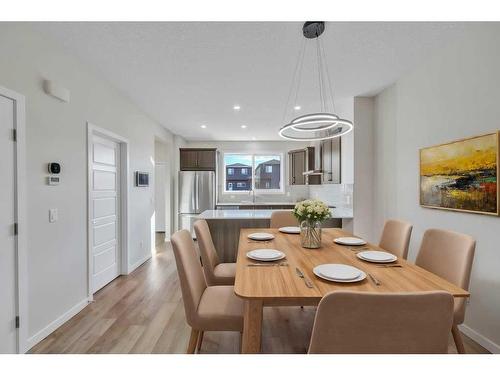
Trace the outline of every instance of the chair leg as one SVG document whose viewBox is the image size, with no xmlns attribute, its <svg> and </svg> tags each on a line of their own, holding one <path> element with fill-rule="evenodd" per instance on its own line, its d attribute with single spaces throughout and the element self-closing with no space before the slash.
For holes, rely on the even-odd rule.
<svg viewBox="0 0 500 375">
<path fill-rule="evenodd" d="M 461 335 L 457 325 L 455 323 L 452 327 L 452 333 L 457 350 L 458 353 L 461 354 L 466 354 L 465 349 Z"/>
<path fill-rule="evenodd" d="M 187 350 L 187 354 L 194 354 L 195 352 L 196 346 L 198 339 L 199 333 L 200 331 L 193 329 L 192 328 Z"/>
<path fill-rule="evenodd" d="M 197 346 L 197 352 L 199 353 L 201 349 L 203 339 L 204 335 L 204 331 L 200 331 L 199 334 Z"/>
</svg>

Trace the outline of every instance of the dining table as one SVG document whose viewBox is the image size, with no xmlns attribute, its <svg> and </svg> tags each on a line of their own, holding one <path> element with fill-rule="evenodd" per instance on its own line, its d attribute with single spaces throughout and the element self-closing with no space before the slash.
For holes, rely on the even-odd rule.
<svg viewBox="0 0 500 375">
<path fill-rule="evenodd" d="M 449 292 L 456 298 L 469 298 L 469 292 L 438 276 L 422 268 L 403 259 L 398 259 L 389 265 L 385 264 L 371 263 L 360 259 L 356 254 L 363 249 L 385 251 L 371 242 L 361 246 L 347 246 L 334 243 L 335 239 L 341 237 L 357 237 L 346 231 L 336 228 L 323 228 L 321 247 L 316 249 L 308 249 L 301 246 L 301 236 L 297 234 L 287 234 L 273 228 L 247 228 L 240 230 L 236 268 L 236 275 L 234 289 L 235 294 L 244 300 L 244 324 L 241 348 L 241 353 L 259 353 L 261 348 L 263 306 L 316 306 L 325 295 L 334 291 L 350 291 L 380 293 L 420 292 L 440 290 Z M 367 277 L 361 281 L 349 283 L 332 282 L 318 277 L 313 273 L 314 267 L 323 264 L 341 264 L 353 266 L 366 273 Z M 273 262 L 257 262 L 247 257 L 247 252 L 256 249 L 275 249 L 284 253 L 286 258 Z M 257 241 L 249 239 L 249 235 L 256 232 L 273 233 L 274 239 L 266 241 Z"/>
</svg>

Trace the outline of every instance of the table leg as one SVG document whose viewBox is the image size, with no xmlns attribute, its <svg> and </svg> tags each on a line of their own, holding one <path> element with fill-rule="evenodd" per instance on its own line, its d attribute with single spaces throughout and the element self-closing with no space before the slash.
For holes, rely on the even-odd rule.
<svg viewBox="0 0 500 375">
<path fill-rule="evenodd" d="M 263 302 L 260 300 L 245 300 L 244 317 L 244 323 L 241 352 L 244 353 L 259 353 L 261 349 L 262 320 L 263 306 Z"/>
</svg>

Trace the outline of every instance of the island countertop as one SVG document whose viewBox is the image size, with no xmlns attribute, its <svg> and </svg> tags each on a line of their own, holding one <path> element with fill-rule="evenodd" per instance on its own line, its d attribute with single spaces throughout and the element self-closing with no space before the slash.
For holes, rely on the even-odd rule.
<svg viewBox="0 0 500 375">
<path fill-rule="evenodd" d="M 206 210 L 198 216 L 199 219 L 212 220 L 256 220 L 260 219 L 269 220 L 273 211 L 277 211 L 278 210 L 266 209 L 242 209 L 238 210 Z M 333 219 L 348 219 L 353 218 L 353 212 L 352 208 L 336 207 L 338 208 L 331 209 Z"/>
</svg>

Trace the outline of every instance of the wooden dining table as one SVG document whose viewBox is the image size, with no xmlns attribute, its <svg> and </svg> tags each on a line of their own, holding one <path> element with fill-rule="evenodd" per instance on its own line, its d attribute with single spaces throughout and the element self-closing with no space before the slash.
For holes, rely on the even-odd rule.
<svg viewBox="0 0 500 375">
<path fill-rule="evenodd" d="M 449 292 L 456 298 L 466 298 L 470 296 L 469 292 L 428 271 L 402 259 L 398 259 L 395 263 L 402 267 L 385 267 L 381 264 L 369 263 L 356 257 L 357 251 L 366 249 L 383 250 L 376 245 L 369 243 L 363 246 L 345 246 L 334 243 L 334 238 L 354 236 L 342 229 L 330 228 L 322 230 L 322 246 L 318 249 L 306 249 L 301 246 L 300 235 L 280 233 L 278 229 L 251 228 L 240 230 L 236 270 L 236 276 L 234 288 L 235 294 L 244 300 L 244 325 L 241 349 L 242 353 L 259 353 L 261 345 L 263 306 L 316 306 L 322 297 L 330 292 L 344 290 L 379 293 L 416 292 L 443 290 Z M 365 272 L 368 276 L 362 281 L 350 283 L 340 283 L 328 281 L 317 277 L 313 272 L 313 267 L 328 263 L 344 264 L 353 266 Z M 249 266 L 249 264 L 265 263 L 254 261 L 246 256 L 248 251 L 261 248 L 275 249 L 284 252 L 287 257 L 274 263 L 283 263 L 287 265 L 265 266 Z M 248 235 L 255 232 L 272 233 L 275 237 L 270 241 L 256 241 L 248 239 Z M 304 278 L 298 276 L 299 271 L 303 273 Z"/>
</svg>

